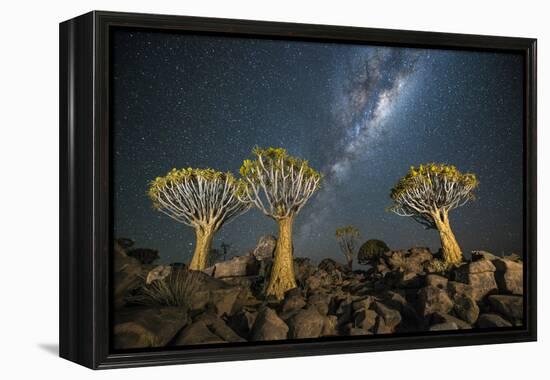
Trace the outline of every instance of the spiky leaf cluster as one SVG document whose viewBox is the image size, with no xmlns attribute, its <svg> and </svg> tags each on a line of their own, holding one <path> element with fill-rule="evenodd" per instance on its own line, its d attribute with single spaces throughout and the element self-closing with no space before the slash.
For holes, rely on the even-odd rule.
<svg viewBox="0 0 550 380">
<path fill-rule="evenodd" d="M 441 163 L 429 163 L 415 167 L 411 166 L 409 172 L 402 178 L 398 182 L 391 191 L 390 196 L 395 204 L 389 209 L 400 216 L 410 216 L 430 228 L 434 227 L 433 215 L 441 212 L 445 213 L 462 205 L 475 198 L 473 191 L 478 185 L 478 181 L 474 173 L 462 173 L 454 166 Z"/>
<path fill-rule="evenodd" d="M 223 173 L 209 168 L 205 169 L 189 168 L 178 169 L 174 168 L 162 177 L 158 177 L 150 183 L 148 194 L 153 203 L 153 207 L 180 222 L 193 227 L 202 226 L 210 226 L 215 230 L 219 229 L 223 223 L 246 211 L 251 206 L 240 201 L 236 194 L 239 188 L 239 181 L 230 173 Z"/>
<path fill-rule="evenodd" d="M 280 219 L 296 215 L 315 191 L 319 188 L 322 176 L 319 172 L 309 166 L 309 162 L 289 155 L 284 148 L 264 148 L 255 147 L 252 152 L 255 157 L 251 160 L 244 160 L 240 173 L 242 177 L 241 188 L 238 194 L 240 199 L 246 203 L 253 203 L 265 214 L 276 219 Z"/>
</svg>

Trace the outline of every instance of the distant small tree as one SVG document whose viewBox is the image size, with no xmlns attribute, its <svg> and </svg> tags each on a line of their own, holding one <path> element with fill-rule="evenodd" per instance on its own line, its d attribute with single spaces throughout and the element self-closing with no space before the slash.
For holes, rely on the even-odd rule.
<svg viewBox="0 0 550 380">
<path fill-rule="evenodd" d="M 359 237 L 359 231 L 356 227 L 352 225 L 341 227 L 336 229 L 336 238 L 339 244 L 340 248 L 346 259 L 348 268 L 351 271 L 353 267 L 353 260 L 355 255 L 355 251 L 358 237 Z"/>
<path fill-rule="evenodd" d="M 451 229 L 449 221 L 449 212 L 454 209 L 463 205 L 474 198 L 473 190 L 478 186 L 478 181 L 475 175 L 470 173 L 460 173 L 455 166 L 443 164 L 430 163 L 416 167 L 411 167 L 407 175 L 401 179 L 391 191 L 390 195 L 394 202 L 390 210 L 401 216 L 408 216 L 428 228 L 439 230 L 444 261 L 447 266 L 458 265 L 462 260 L 462 252 Z"/>
<path fill-rule="evenodd" d="M 173 169 L 165 177 L 158 177 L 150 183 L 148 194 L 153 203 L 153 207 L 177 221 L 194 228 L 196 235 L 196 243 L 194 255 L 189 266 L 190 270 L 204 270 L 208 262 L 208 256 L 211 250 L 211 244 L 215 233 L 226 223 L 249 209 L 250 205 L 239 200 L 236 193 L 239 187 L 238 182 L 231 173 L 218 172 L 212 169 L 198 169 L 189 168 L 179 170 Z"/>
<path fill-rule="evenodd" d="M 307 161 L 290 156 L 284 148 L 271 148 L 263 149 L 258 147 L 253 150 L 254 160 L 245 160 L 240 170 L 242 178 L 242 189 L 239 196 L 244 203 L 252 203 L 266 215 L 272 218 L 278 223 L 279 233 L 276 245 L 274 261 L 266 293 L 268 295 L 273 295 L 278 299 L 282 299 L 286 291 L 296 287 L 293 259 L 292 229 L 295 218 L 305 204 L 319 187 L 321 179 L 321 175 L 309 165 Z"/>
</svg>

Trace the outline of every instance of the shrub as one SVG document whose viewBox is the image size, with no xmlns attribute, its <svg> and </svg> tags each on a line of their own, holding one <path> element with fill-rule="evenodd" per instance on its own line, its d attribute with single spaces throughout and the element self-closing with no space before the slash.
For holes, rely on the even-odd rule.
<svg viewBox="0 0 550 380">
<path fill-rule="evenodd" d="M 173 270 L 171 274 L 164 279 L 155 281 L 142 287 L 137 295 L 134 296 L 129 300 L 134 303 L 150 306 L 165 306 L 188 307 L 192 296 L 195 292 L 199 290 L 202 282 L 202 276 L 200 272 L 183 270 Z"/>
<path fill-rule="evenodd" d="M 367 265 L 370 261 L 374 261 L 384 253 L 390 250 L 386 243 L 380 240 L 374 239 L 370 239 L 363 244 L 360 248 L 358 252 L 358 262 L 363 265 Z"/>
</svg>

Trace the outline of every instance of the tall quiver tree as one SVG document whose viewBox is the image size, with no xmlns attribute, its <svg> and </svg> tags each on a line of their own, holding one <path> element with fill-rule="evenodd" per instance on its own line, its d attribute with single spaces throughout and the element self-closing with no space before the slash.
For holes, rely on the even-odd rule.
<svg viewBox="0 0 550 380">
<path fill-rule="evenodd" d="M 213 238 L 215 233 L 226 223 L 249 209 L 250 205 L 241 201 L 236 195 L 239 188 L 239 181 L 230 173 L 219 172 L 212 169 L 200 169 L 188 168 L 179 170 L 173 168 L 165 177 L 158 177 L 150 183 L 148 194 L 153 203 L 153 207 L 173 219 L 195 229 L 196 239 L 195 251 L 188 269 L 193 270 L 204 270 L 207 264 Z"/>
<path fill-rule="evenodd" d="M 320 173 L 310 167 L 307 161 L 290 156 L 284 148 L 270 148 L 264 149 L 256 147 L 253 151 L 254 159 L 244 161 L 240 170 L 242 187 L 239 196 L 244 203 L 252 203 L 266 215 L 274 219 L 278 224 L 279 233 L 275 251 L 275 256 L 266 293 L 274 296 L 278 299 L 282 299 L 286 291 L 297 286 L 294 273 L 293 260 L 292 228 L 296 216 L 320 185 L 321 177 Z"/>
<path fill-rule="evenodd" d="M 462 260 L 462 252 L 451 229 L 449 221 L 449 211 L 464 205 L 469 201 L 475 198 L 473 191 L 478 185 L 478 181 L 475 175 L 471 173 L 460 173 L 455 166 L 435 163 L 429 163 L 416 168 L 412 166 L 406 176 L 399 180 L 390 195 L 394 202 L 390 210 L 401 216 L 408 216 L 428 228 L 439 230 L 444 261 L 447 266 L 458 265 Z"/>
<path fill-rule="evenodd" d="M 353 268 L 353 259 L 355 255 L 355 251 L 358 237 L 359 237 L 359 231 L 356 227 L 352 225 L 341 227 L 336 229 L 336 238 L 340 247 L 340 248 L 346 259 L 348 268 L 351 271 Z"/>
</svg>

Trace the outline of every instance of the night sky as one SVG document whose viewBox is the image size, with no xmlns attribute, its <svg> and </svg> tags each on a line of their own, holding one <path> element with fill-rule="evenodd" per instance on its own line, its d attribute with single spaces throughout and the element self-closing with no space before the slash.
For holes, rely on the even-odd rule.
<svg viewBox="0 0 550 380">
<path fill-rule="evenodd" d="M 159 33 L 119 30 L 113 37 L 114 199 L 114 236 L 132 238 L 137 246 L 158 249 L 163 263 L 189 261 L 193 250 L 195 234 L 192 229 L 154 210 L 146 193 L 149 181 L 175 167 L 208 167 L 236 173 L 255 145 L 286 148 L 290 154 L 304 158 L 326 176 L 322 187 L 297 216 L 294 235 L 295 257 L 311 257 L 316 262 L 328 256 L 344 262 L 334 236 L 336 227 L 353 223 L 361 232 L 361 241 L 372 238 L 383 239 L 393 250 L 425 245 L 435 250 L 440 246 L 437 230 L 426 230 L 414 220 L 385 211 L 390 204 L 389 190 L 410 166 L 433 161 L 454 164 L 459 170 L 475 172 L 480 182 L 476 200 L 450 213 L 451 225 L 464 252 L 483 249 L 497 254 L 522 253 L 522 116 L 523 63 L 522 56 L 502 53 L 434 50 Z M 232 245 L 232 254 L 242 254 L 253 248 L 261 235 L 277 231 L 275 222 L 255 208 L 221 228 L 215 237 L 214 247 L 224 242 Z"/>
</svg>

